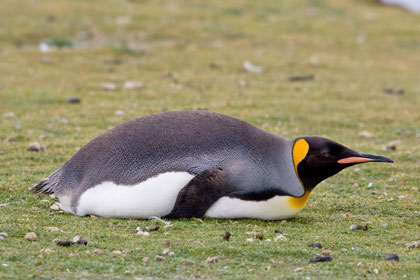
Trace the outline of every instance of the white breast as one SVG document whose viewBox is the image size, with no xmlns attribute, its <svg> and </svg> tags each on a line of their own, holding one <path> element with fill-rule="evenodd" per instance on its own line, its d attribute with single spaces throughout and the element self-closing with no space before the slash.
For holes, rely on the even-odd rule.
<svg viewBox="0 0 420 280">
<path fill-rule="evenodd" d="M 266 220 L 278 220 L 287 219 L 295 216 L 302 208 L 293 207 L 289 202 L 290 196 L 276 196 L 265 201 L 247 201 L 235 198 L 223 197 L 218 200 L 209 208 L 205 214 L 206 217 L 217 218 L 254 218 Z"/>
<path fill-rule="evenodd" d="M 174 206 L 179 191 L 195 176 L 186 172 L 167 172 L 146 180 L 136 185 L 129 186 L 121 185 L 117 185 L 112 182 L 104 182 L 96 186 L 89 189 L 80 196 L 76 213 L 78 215 L 83 216 L 91 214 L 106 217 L 135 218 L 142 218 L 146 219 L 152 216 L 164 216 L 170 213 Z"/>
</svg>

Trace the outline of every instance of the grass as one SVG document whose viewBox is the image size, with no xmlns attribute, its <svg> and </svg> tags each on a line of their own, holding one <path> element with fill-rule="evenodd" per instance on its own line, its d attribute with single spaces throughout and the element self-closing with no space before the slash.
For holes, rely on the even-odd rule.
<svg viewBox="0 0 420 280">
<path fill-rule="evenodd" d="M 373 1 L 297 0 L 293 1 L 40 1 L 5 0 L 0 7 L 0 151 L 0 204 L 8 204 L 0 209 L 0 230 L 10 235 L 0 245 L 0 271 L 0 279 L 148 278 L 311 279 L 419 279 L 420 249 L 406 249 L 404 243 L 420 239 L 419 144 L 420 131 L 419 36 L 420 24 L 418 17 L 396 8 L 382 6 Z M 190 108 L 204 108 L 238 117 L 266 130 L 288 138 L 306 135 L 326 136 L 360 151 L 389 156 L 396 164 L 368 164 L 346 170 L 317 187 L 304 210 L 295 218 L 287 221 L 229 220 L 173 220 L 173 226 L 144 237 L 136 235 L 136 227 L 155 224 L 151 221 L 76 217 L 51 211 L 52 198 L 36 196 L 28 192 L 28 188 L 63 164 L 76 150 L 107 129 L 130 119 L 151 113 Z M 321 252 L 306 245 L 320 241 L 335 259 L 329 263 L 308 264 L 308 260 Z M 246 242 L 246 232 L 255 231 L 272 240 L 280 229 L 289 240 L 272 242 L 262 241 Z M 70 239 L 79 234 L 88 240 L 88 246 L 56 247 L 54 239 Z M 247 73 L 241 69 L 245 60 L 264 67 L 263 73 Z M 122 85 L 126 80 L 143 81 L 144 87 L 137 90 L 122 90 Z M 45 153 L 27 152 L 28 143 L 39 141 L 48 148 Z M 153 258 L 168 246 L 176 255 L 161 262 Z M 290 82 L 289 76 L 314 75 L 314 81 Z M 395 151 L 384 150 L 384 146 L 391 140 L 402 140 Z M 369 231 L 350 231 L 350 224 L 369 224 Z M 386 253 L 397 253 L 401 260 L 396 263 L 384 261 Z M 31 243 L 22 238 L 29 231 L 35 231 L 39 240 Z M 105 82 L 115 83 L 118 87 L 116 91 L 104 91 L 100 85 Z M 404 89 L 402 96 L 383 93 L 384 88 Z M 377 138 L 367 139 L 357 136 L 363 130 L 371 131 Z M 53 50 L 45 53 L 38 51 L 41 42 L 49 43 Z M 80 104 L 68 104 L 66 98 L 77 95 L 82 100 Z M 206 264 L 208 256 L 219 256 L 219 262 Z M 233 233 L 229 242 L 221 240 L 226 231 Z M 114 255 L 115 250 L 130 250 L 126 255 Z M 50 232 L 46 227 L 57 226 L 61 232 Z M 182 258 L 195 261 L 193 265 L 180 262 Z M 8 112 L 14 112 L 14 118 L 1 117 Z M 95 248 L 103 250 L 104 255 L 93 254 Z M 49 255 L 40 251 L 46 248 L 54 249 Z M 123 110 L 125 115 L 115 115 L 116 110 Z"/>
</svg>

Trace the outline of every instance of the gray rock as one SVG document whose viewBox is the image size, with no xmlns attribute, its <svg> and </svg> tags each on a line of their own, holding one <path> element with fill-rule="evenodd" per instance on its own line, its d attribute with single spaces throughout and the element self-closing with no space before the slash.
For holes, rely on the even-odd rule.
<svg viewBox="0 0 420 280">
<path fill-rule="evenodd" d="M 388 253 L 385 257 L 386 260 L 389 261 L 399 261 L 399 259 L 398 255 L 391 253 L 389 255 Z"/>
<path fill-rule="evenodd" d="M 67 102 L 72 104 L 76 104 L 81 102 L 81 99 L 78 97 L 75 96 L 71 96 L 67 98 Z"/>
<path fill-rule="evenodd" d="M 313 248 L 317 248 L 322 249 L 322 244 L 320 243 L 312 243 L 308 245 L 308 247 Z"/>
</svg>

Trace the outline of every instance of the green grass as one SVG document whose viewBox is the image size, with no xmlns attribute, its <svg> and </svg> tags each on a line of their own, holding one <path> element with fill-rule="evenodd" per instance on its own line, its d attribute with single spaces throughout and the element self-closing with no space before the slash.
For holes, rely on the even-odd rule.
<svg viewBox="0 0 420 280">
<path fill-rule="evenodd" d="M 0 244 L 0 265 L 0 279 L 55 278 L 149 278 L 310 279 L 403 279 L 419 279 L 420 249 L 406 249 L 404 243 L 420 239 L 420 180 L 419 176 L 420 98 L 419 70 L 420 22 L 418 17 L 396 8 L 384 7 L 373 1 L 298 0 L 291 1 L 38 1 L 4 0 L 0 6 L 0 151 L 0 202 L 8 205 L 0 209 L 0 229 L 10 236 Z M 306 135 L 326 136 L 360 151 L 389 156 L 396 164 L 368 164 L 346 170 L 318 186 L 305 208 L 297 217 L 286 222 L 249 220 L 173 220 L 173 226 L 144 237 L 136 235 L 136 226 L 155 224 L 151 221 L 93 218 L 82 218 L 68 214 L 58 214 L 49 209 L 54 199 L 30 194 L 28 188 L 63 164 L 76 150 L 107 129 L 133 118 L 156 112 L 192 108 L 205 108 L 237 117 L 264 129 L 288 138 Z M 330 263 L 309 264 L 308 259 L 319 254 L 321 250 L 308 248 L 308 243 L 321 242 L 334 258 Z M 276 228 L 284 233 L 288 241 L 269 242 L 265 241 L 246 242 L 246 232 L 255 231 L 270 239 L 274 239 Z M 79 234 L 88 240 L 88 246 L 56 247 L 54 239 L 69 239 Z M 170 248 L 176 255 L 161 262 L 153 258 L 164 249 L 166 238 L 171 240 Z M 264 67 L 263 74 L 248 73 L 241 70 L 244 59 Z M 26 152 L 27 144 L 37 140 L 48 147 L 45 153 Z M 144 81 L 143 89 L 128 91 L 120 89 L 126 80 Z M 290 75 L 315 75 L 314 81 L 289 82 Z M 368 223 L 369 231 L 349 231 L 350 224 Z M 36 232 L 39 241 L 31 243 L 22 238 L 28 230 Z M 391 140 L 402 140 L 395 152 L 382 149 Z M 41 53 L 38 48 L 41 41 L 56 46 L 51 52 Z M 387 252 L 400 255 L 400 262 L 393 263 L 383 260 Z M 383 94 L 383 88 L 405 89 L 404 95 Z M 102 82 L 114 82 L 119 88 L 115 91 L 103 91 Z M 374 133 L 377 138 L 365 139 L 357 136 L 363 129 Z M 68 104 L 66 98 L 77 95 L 83 101 L 79 104 Z M 204 264 L 208 256 L 219 256 L 219 263 Z M 221 240 L 226 230 L 233 234 L 229 242 Z M 125 255 L 112 255 L 114 250 L 131 250 Z M 15 118 L 2 118 L 6 112 L 15 112 Z M 181 263 L 182 258 L 196 261 L 192 265 Z M 93 254 L 95 247 L 104 250 L 104 255 Z M 48 232 L 50 226 L 59 227 L 61 232 Z M 12 143 L 3 142 L 9 136 L 17 137 Z M 54 249 L 52 254 L 41 253 L 44 248 Z M 115 115 L 115 110 L 124 110 L 124 116 Z M 303 271 L 295 272 L 296 267 L 302 267 Z M 378 268 L 378 274 L 368 272 Z"/>
</svg>

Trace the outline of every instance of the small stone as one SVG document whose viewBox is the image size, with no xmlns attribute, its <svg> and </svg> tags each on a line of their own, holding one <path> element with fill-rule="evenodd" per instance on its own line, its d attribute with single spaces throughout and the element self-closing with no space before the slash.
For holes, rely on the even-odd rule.
<svg viewBox="0 0 420 280">
<path fill-rule="evenodd" d="M 354 182 L 353 187 L 358 188 L 360 188 L 360 184 L 359 183 L 355 183 Z"/>
<path fill-rule="evenodd" d="M 361 225 L 357 225 L 353 224 L 350 226 L 350 230 L 359 230 L 366 231 L 368 230 L 368 226 L 367 224 Z"/>
<path fill-rule="evenodd" d="M 144 263 L 149 261 L 149 257 L 143 257 L 142 259 L 142 263 L 143 261 Z"/>
<path fill-rule="evenodd" d="M 300 272 L 304 270 L 302 267 L 297 267 L 297 269 L 296 267 L 294 271 L 296 272 Z"/>
<path fill-rule="evenodd" d="M 247 237 L 246 242 L 250 242 L 250 243 L 254 242 L 254 239 L 250 238 L 248 238 Z"/>
<path fill-rule="evenodd" d="M 156 260 L 161 261 L 165 260 L 165 257 L 161 255 L 156 255 L 155 258 Z"/>
<path fill-rule="evenodd" d="M 145 228 L 145 230 L 150 232 L 151 231 L 157 231 L 161 228 L 160 227 L 159 225 L 151 225 L 153 226 L 149 226 Z"/>
<path fill-rule="evenodd" d="M 116 250 L 112 252 L 114 255 L 120 255 L 123 253 L 119 250 Z"/>
<path fill-rule="evenodd" d="M 225 241 L 229 241 L 230 237 L 231 237 L 231 233 L 229 232 L 225 232 L 225 236 L 224 234 L 223 239 Z"/>
<path fill-rule="evenodd" d="M 123 85 L 123 89 L 128 90 L 138 89 L 143 87 L 143 83 L 140 81 L 126 81 Z"/>
<path fill-rule="evenodd" d="M 68 241 L 57 240 L 59 241 L 56 241 L 56 245 L 58 246 L 67 247 L 73 246 L 71 245 L 75 244 L 71 241 L 66 240 Z"/>
<path fill-rule="evenodd" d="M 29 241 L 36 241 L 37 239 L 37 235 L 33 232 L 29 232 L 25 234 L 24 239 L 25 239 Z"/>
<path fill-rule="evenodd" d="M 100 255 L 104 254 L 103 253 L 103 250 L 96 248 L 93 250 L 93 253 Z"/>
<path fill-rule="evenodd" d="M 41 143 L 35 142 L 31 142 L 28 147 L 27 150 L 28 151 L 35 151 L 39 152 L 37 151 L 45 152 L 46 150 L 45 146 L 40 144 Z"/>
<path fill-rule="evenodd" d="M 164 242 L 166 246 L 169 246 L 171 244 L 171 240 L 170 239 L 166 239 Z"/>
<path fill-rule="evenodd" d="M 8 112 L 3 114 L 3 118 L 14 118 L 15 116 L 14 112 Z"/>
<path fill-rule="evenodd" d="M 420 262 L 420 257 L 416 259 L 418 260 L 416 261 Z"/>
<path fill-rule="evenodd" d="M 374 270 L 373 268 L 373 272 L 376 274 L 380 273 L 379 272 L 379 270 L 375 268 Z"/>
<path fill-rule="evenodd" d="M 289 77 L 289 81 L 295 82 L 298 81 L 310 81 L 314 80 L 315 76 L 313 75 L 299 75 L 295 76 L 291 76 Z"/>
<path fill-rule="evenodd" d="M 420 241 L 414 241 L 412 242 L 407 243 L 404 245 L 408 248 L 419 248 L 420 246 Z"/>
<path fill-rule="evenodd" d="M 215 263 L 219 261 L 219 257 L 215 256 L 213 257 L 208 257 L 206 261 L 206 263 Z"/>
<path fill-rule="evenodd" d="M 49 254 L 54 252 L 54 250 L 47 248 L 42 250 L 41 251 L 41 252 Z"/>
<path fill-rule="evenodd" d="M 75 96 L 71 96 L 67 98 L 67 102 L 72 104 L 76 104 L 81 102 L 81 99 L 78 97 Z"/>
<path fill-rule="evenodd" d="M 162 255 L 167 255 L 172 251 L 168 248 L 166 248 L 162 251 Z"/>
<path fill-rule="evenodd" d="M 180 261 L 185 264 L 189 264 L 190 265 L 194 264 L 194 261 L 193 260 L 185 259 L 181 259 Z"/>
<path fill-rule="evenodd" d="M 170 252 L 169 251 L 168 256 L 172 256 L 170 257 L 175 256 L 175 253 L 174 252 Z"/>
<path fill-rule="evenodd" d="M 137 234 L 143 236 L 148 236 L 151 234 L 148 232 L 142 231 L 138 231 Z"/>
<path fill-rule="evenodd" d="M 404 94 L 404 89 L 399 89 L 387 88 L 382 90 L 384 91 L 383 92 L 387 94 L 394 95 L 400 95 Z"/>
<path fill-rule="evenodd" d="M 109 91 L 113 91 L 117 89 L 117 87 L 114 83 L 106 82 L 107 83 L 102 83 L 102 89 Z"/>
<path fill-rule="evenodd" d="M 2 204 L 0 204 L 0 208 L 3 208 L 7 206 L 9 204 L 4 203 Z M 420 227 L 420 224 L 419 225 Z"/>
<path fill-rule="evenodd" d="M 0 232 L 0 237 L 3 237 L 5 240 L 8 236 L 8 234 L 6 232 Z"/>
<path fill-rule="evenodd" d="M 260 233 L 258 233 L 255 235 L 256 239 L 263 240 L 264 239 L 264 235 Z"/>
<path fill-rule="evenodd" d="M 389 261 L 399 261 L 399 259 L 398 255 L 391 253 L 389 255 L 388 253 L 385 257 L 386 260 Z"/>
<path fill-rule="evenodd" d="M 0 242 L 6 239 L 4 238 L 6 237 L 0 236 L 0 237 Z"/>
<path fill-rule="evenodd" d="M 310 263 L 323 262 L 328 262 L 332 261 L 332 256 L 317 256 L 309 260 Z"/>
<path fill-rule="evenodd" d="M 361 131 L 358 135 L 359 135 L 359 137 L 371 139 L 377 137 L 374 134 L 366 130 L 365 131 Z"/>
<path fill-rule="evenodd" d="M 385 222 L 381 222 L 381 224 L 383 227 L 387 227 L 388 225 L 389 224 Z"/>
<path fill-rule="evenodd" d="M 86 246 L 88 242 L 83 237 L 79 236 L 75 236 L 73 239 L 73 243 L 81 245 L 85 245 Z"/>
<path fill-rule="evenodd" d="M 278 234 L 278 235 L 274 237 L 274 241 L 286 241 L 288 240 L 287 237 L 286 237 L 282 234 Z"/>
<path fill-rule="evenodd" d="M 308 247 L 315 248 L 323 249 L 322 248 L 322 244 L 320 243 L 312 243 L 308 245 Z"/>
<path fill-rule="evenodd" d="M 263 70 L 264 69 L 260 66 L 253 65 L 252 63 L 248 61 L 244 61 L 243 66 L 244 69 L 249 72 L 254 73 L 261 73 Z"/>
<path fill-rule="evenodd" d="M 280 230 L 275 229 L 277 230 L 273 231 L 278 234 L 282 234 L 284 233 Z"/>
<path fill-rule="evenodd" d="M 56 211 L 61 210 L 61 204 L 62 203 L 56 202 L 49 208 L 52 210 Z"/>
<path fill-rule="evenodd" d="M 127 270 L 123 273 L 126 275 L 130 275 L 131 273 L 131 271 Z"/>
<path fill-rule="evenodd" d="M 117 110 L 116 112 L 115 110 L 115 115 L 121 116 L 125 114 L 125 112 L 121 110 Z"/>
<path fill-rule="evenodd" d="M 402 142 L 399 140 L 395 140 L 390 142 L 386 145 L 386 149 L 389 150 L 396 150 L 398 146 L 400 146 Z"/>
<path fill-rule="evenodd" d="M 331 255 L 331 251 L 329 250 L 326 250 L 322 251 L 320 255 L 323 256 L 330 256 Z"/>
</svg>

